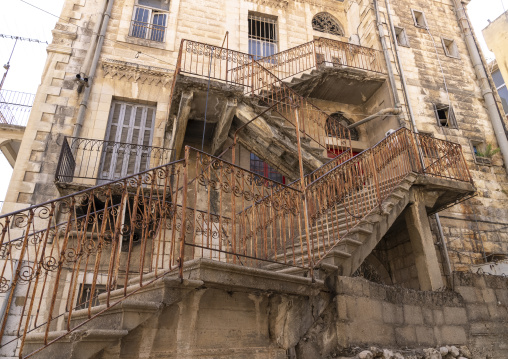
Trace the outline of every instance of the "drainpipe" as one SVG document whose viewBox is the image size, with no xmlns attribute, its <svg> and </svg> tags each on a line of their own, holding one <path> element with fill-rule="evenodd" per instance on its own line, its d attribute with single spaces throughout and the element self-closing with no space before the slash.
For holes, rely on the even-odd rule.
<svg viewBox="0 0 508 359">
<path fill-rule="evenodd" d="M 82 66 L 81 69 L 83 74 L 88 74 L 90 70 L 91 61 L 95 51 L 91 51 L 96 48 L 97 40 L 99 36 L 99 33 L 106 8 L 107 0 L 103 0 L 99 8 L 100 12 L 96 14 L 97 16 L 96 22 L 94 27 L 90 45 L 89 48 L 90 50 L 88 51 Z"/>
<path fill-rule="evenodd" d="M 349 129 L 355 128 L 378 117 L 388 115 L 398 115 L 402 113 L 402 112 L 401 108 L 386 108 L 366 118 L 348 126 L 346 127 Z"/>
<path fill-rule="evenodd" d="M 394 50 L 396 58 L 397 63 L 399 68 L 401 81 L 403 88 L 410 117 L 410 119 L 413 129 L 413 133 L 418 133 L 411 104 L 409 97 L 409 93 L 407 87 L 406 81 L 399 54 L 399 50 L 397 42 L 395 36 L 393 36 L 393 40 Z M 385 0 L 387 16 L 388 18 L 390 30 L 392 34 L 395 34 L 395 30 L 393 24 L 391 16 L 391 12 L 389 0 Z"/>
<path fill-rule="evenodd" d="M 80 104 L 79 110 L 76 123 L 74 129 L 73 133 L 73 137 L 79 137 L 82 128 L 89 99 L 91 92 L 91 90 L 94 80 L 95 73 L 97 69 L 98 62 L 101 52 L 106 32 L 111 15 L 114 0 L 109 0 L 108 4 L 102 23 L 100 34 L 97 43 L 89 74 L 89 79 L 90 83 L 88 87 L 86 87 L 82 100 Z"/>
<path fill-rule="evenodd" d="M 401 105 L 397 90 L 397 88 L 388 49 L 386 43 L 383 25 L 382 25 L 379 12 L 377 0 L 373 0 L 375 11 L 376 21 L 378 28 L 380 39 L 382 46 L 388 74 L 390 85 L 394 99 L 395 107 L 401 108 Z M 403 120 L 399 119 L 400 126 L 403 126 L 404 124 Z"/>
<path fill-rule="evenodd" d="M 505 167 L 505 170 L 508 174 L 508 141 L 503 126 L 502 120 L 499 114 L 497 106 L 492 89 L 490 86 L 486 72 L 470 26 L 464 6 L 460 0 L 453 0 L 456 9 L 456 13 L 465 38 L 466 45 L 478 79 L 480 84 L 481 90 L 487 109 L 503 159 Z"/>
</svg>

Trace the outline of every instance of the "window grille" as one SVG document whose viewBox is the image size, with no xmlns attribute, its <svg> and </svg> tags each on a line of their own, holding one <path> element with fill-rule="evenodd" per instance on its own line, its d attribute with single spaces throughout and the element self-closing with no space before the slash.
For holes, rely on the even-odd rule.
<svg viewBox="0 0 508 359">
<path fill-rule="evenodd" d="M 92 297 L 92 301 L 91 305 L 92 307 L 100 305 L 98 297 L 101 294 L 106 292 L 106 285 L 96 284 L 94 293 L 91 293 L 92 289 L 92 284 L 80 284 L 80 288 L 78 292 L 76 303 L 76 309 L 85 309 L 89 307 L 89 302 Z"/>
<path fill-rule="evenodd" d="M 102 157 L 102 163 L 100 171 L 100 178 L 110 180 L 121 178 L 131 174 L 137 173 L 146 170 L 150 168 L 150 148 L 152 140 L 156 108 L 137 104 L 116 101 L 112 104 L 106 136 L 107 144 L 104 145 Z M 136 146 L 122 146 L 122 144 L 138 145 Z"/>
<path fill-rule="evenodd" d="M 330 115 L 326 121 L 326 127 L 327 135 L 335 137 L 336 135 L 340 135 L 342 133 L 340 130 L 340 125 L 347 127 L 354 122 L 346 118 L 341 112 L 337 112 Z M 355 127 L 350 129 L 351 140 L 359 141 L 359 132 Z"/>
<path fill-rule="evenodd" d="M 312 20 L 312 25 L 313 29 L 320 32 L 327 33 L 332 34 L 330 35 L 344 36 L 344 31 L 338 20 L 330 14 L 326 12 L 322 12 L 315 15 Z"/>
<path fill-rule="evenodd" d="M 164 42 L 167 24 L 168 13 L 160 10 L 169 10 L 169 3 L 164 0 L 138 0 L 138 5 L 146 5 L 144 6 L 135 6 L 134 9 L 131 24 L 130 36 L 133 37 L 145 39 L 158 42 Z"/>
<path fill-rule="evenodd" d="M 255 173 L 280 183 L 285 183 L 285 179 L 283 175 L 278 172 L 258 157 L 255 154 L 251 153 L 250 158 L 250 170 Z"/>
<path fill-rule="evenodd" d="M 250 14 L 249 13 L 248 22 L 248 38 L 249 54 L 253 55 L 254 59 L 258 59 L 275 54 L 278 50 L 277 19 Z"/>
</svg>

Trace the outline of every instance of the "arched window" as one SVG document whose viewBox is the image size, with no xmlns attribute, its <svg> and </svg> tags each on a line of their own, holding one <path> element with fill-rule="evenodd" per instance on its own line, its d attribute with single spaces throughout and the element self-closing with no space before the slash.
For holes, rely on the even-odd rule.
<svg viewBox="0 0 508 359">
<path fill-rule="evenodd" d="M 353 122 L 345 117 L 341 112 L 332 113 L 328 118 L 326 122 L 326 129 L 328 136 L 334 136 L 340 135 L 341 131 L 337 129 L 341 126 L 346 127 L 352 124 Z M 357 128 L 350 129 L 351 139 L 355 141 L 359 141 L 359 134 Z"/>
<path fill-rule="evenodd" d="M 315 15 L 312 20 L 312 25 L 313 29 L 317 31 L 339 36 L 344 36 L 344 31 L 341 25 L 337 19 L 330 14 L 326 12 L 322 12 Z"/>
</svg>

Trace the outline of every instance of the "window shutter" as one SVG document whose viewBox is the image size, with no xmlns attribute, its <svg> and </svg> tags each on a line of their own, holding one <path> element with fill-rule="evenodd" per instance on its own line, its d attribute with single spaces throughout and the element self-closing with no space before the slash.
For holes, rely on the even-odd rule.
<svg viewBox="0 0 508 359">
<path fill-rule="evenodd" d="M 450 127 L 456 128 L 458 127 L 454 111 L 451 105 L 449 108 L 449 123 Z"/>
<path fill-rule="evenodd" d="M 438 112 L 437 109 L 437 107 L 435 103 L 432 104 L 435 115 L 435 116 L 438 126 L 442 126 L 441 125 Z"/>
</svg>

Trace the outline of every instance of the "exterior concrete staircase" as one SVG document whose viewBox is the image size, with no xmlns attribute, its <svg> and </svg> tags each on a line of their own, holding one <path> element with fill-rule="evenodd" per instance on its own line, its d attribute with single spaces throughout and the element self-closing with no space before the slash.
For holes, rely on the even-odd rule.
<svg viewBox="0 0 508 359">
<path fill-rule="evenodd" d="M 330 265 L 336 267 L 340 275 L 350 276 L 354 273 L 376 246 L 409 203 L 411 188 L 418 176 L 411 172 L 389 193 L 379 207 L 361 219 L 350 228 L 355 219 L 350 216 L 345 208 L 344 203 L 349 201 L 352 196 L 362 197 L 365 193 L 377 190 L 371 186 L 363 187 L 355 193 L 350 194 L 317 221 L 312 227 L 310 235 L 312 239 L 311 245 L 314 249 L 315 255 L 315 261 L 322 259 L 322 267 L 329 271 Z M 273 270 L 283 273 L 297 275 L 308 275 L 308 269 L 301 268 L 302 253 L 307 253 L 306 237 L 302 236 L 294 239 L 295 245 L 294 255 L 295 261 L 288 259 L 289 267 L 280 263 L 275 263 L 264 266 L 265 270 Z M 277 262 L 284 262 L 284 253 L 276 255 Z M 330 247 L 329 243 L 337 243 Z"/>
<path fill-rule="evenodd" d="M 164 307 L 169 306 L 180 301 L 191 291 L 200 286 L 202 282 L 191 281 L 187 280 L 183 282 L 179 279 L 164 277 L 141 289 L 139 284 L 132 284 L 126 289 L 129 294 L 136 291 L 131 297 L 114 306 L 108 308 L 107 304 L 102 304 L 86 309 L 75 311 L 70 322 L 70 328 L 80 327 L 71 333 L 66 330 L 68 316 L 67 314 L 59 321 L 55 330 L 48 333 L 47 342 L 56 341 L 46 348 L 31 357 L 36 358 L 73 359 L 86 359 L 91 358 L 104 349 L 114 347 L 126 336 L 142 324 L 158 316 Z M 25 342 L 24 353 L 32 353 L 44 346 L 45 340 L 45 333 L 34 333 L 27 335 Z M 124 297 L 124 289 L 120 289 L 111 292 L 110 301 L 115 302 Z M 105 293 L 98 296 L 99 303 L 106 303 L 107 298 Z M 89 316 L 100 315 L 88 322 Z M 147 281 L 152 278 L 153 274 L 146 277 Z"/>
</svg>

